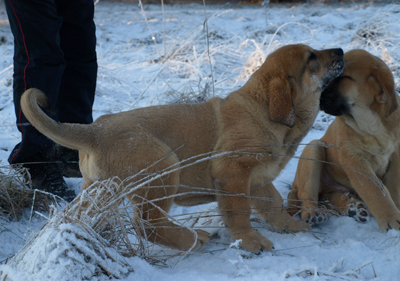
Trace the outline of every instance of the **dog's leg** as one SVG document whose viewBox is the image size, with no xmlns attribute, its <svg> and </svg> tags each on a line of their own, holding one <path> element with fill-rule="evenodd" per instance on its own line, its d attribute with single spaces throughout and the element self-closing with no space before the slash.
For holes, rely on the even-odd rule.
<svg viewBox="0 0 400 281">
<path fill-rule="evenodd" d="M 201 230 L 191 230 L 174 223 L 168 219 L 167 213 L 173 203 L 174 199 L 173 195 L 177 193 L 179 186 L 179 171 L 176 171 L 161 179 L 155 180 L 148 186 L 139 190 L 134 194 L 130 198 L 133 203 L 136 203 L 137 209 L 142 220 L 141 223 L 137 218 L 136 223 L 138 224 L 137 228 L 142 236 L 151 242 L 163 245 L 180 250 L 186 251 L 190 249 L 195 250 L 209 241 L 208 232 Z"/>
<path fill-rule="evenodd" d="M 301 216 L 302 220 L 309 221 L 312 225 L 312 220 L 320 221 L 321 219 L 316 216 L 318 209 L 318 200 L 322 182 L 323 163 L 320 160 L 324 161 L 326 157 L 325 147 L 321 146 L 319 140 L 315 140 L 305 147 L 298 164 L 295 179 L 292 185 L 292 190 L 288 196 L 288 204 L 289 208 L 294 205 L 301 205 Z M 297 197 L 298 201 L 289 200 Z M 291 214 L 295 211 L 291 210 Z"/>
<path fill-rule="evenodd" d="M 383 184 L 386 186 L 389 191 L 394 203 L 399 210 L 400 208 L 400 189 L 399 185 L 400 181 L 400 159 L 399 155 L 400 151 L 397 151 L 397 152 L 393 154 L 390 161 L 389 168 L 382 180 Z"/>
<path fill-rule="evenodd" d="M 92 204 L 92 199 L 94 202 L 94 198 L 85 198 L 90 195 L 85 194 L 84 196 L 84 192 L 93 184 L 93 181 L 89 180 L 88 179 L 84 177 L 83 179 L 83 183 L 81 187 L 81 190 L 77 197 L 74 201 L 77 206 L 79 203 L 79 207 L 74 209 L 77 210 L 73 213 L 79 218 L 81 217 L 84 212 L 88 215 L 92 216 L 96 210 L 91 209 L 90 211 L 89 209 Z"/>
<path fill-rule="evenodd" d="M 169 205 L 168 200 L 162 200 L 154 204 L 144 203 L 144 205 L 140 210 L 142 217 L 146 222 L 145 222 L 138 226 L 141 235 L 149 241 L 158 244 L 167 246 L 179 250 L 186 251 L 191 249 L 194 250 L 207 243 L 209 239 L 207 232 L 202 230 L 189 230 L 189 229 L 174 223 L 170 221 L 165 213 L 162 209 L 168 207 L 165 205 Z"/>
<path fill-rule="evenodd" d="M 231 236 L 233 241 L 242 240 L 240 246 L 245 249 L 254 253 L 258 253 L 262 250 L 270 251 L 273 247 L 272 243 L 253 228 L 250 221 L 251 208 L 249 203 L 250 189 L 249 181 L 251 169 L 247 167 L 236 163 L 230 159 L 219 159 L 214 162 L 214 167 L 218 167 L 214 171 L 214 178 L 217 179 L 215 183 L 217 191 L 219 191 L 217 197 L 219 207 L 224 221 Z"/>
<path fill-rule="evenodd" d="M 347 163 L 348 167 L 357 167 L 357 170 L 349 169 L 344 169 L 350 181 L 352 186 L 360 197 L 366 204 L 368 208 L 376 219 L 380 228 L 384 231 L 386 231 L 391 228 L 398 230 L 400 230 L 400 212 L 393 201 L 390 193 L 387 187 L 381 184 L 381 182 L 377 179 L 375 174 L 371 167 L 366 164 L 368 160 L 359 157 L 359 155 L 347 155 Z"/>
<path fill-rule="evenodd" d="M 295 214 L 300 214 L 301 206 L 301 202 L 298 198 L 298 189 L 293 189 L 293 185 L 292 184 L 292 188 L 288 194 L 287 199 L 287 212 L 292 216 L 297 215 Z"/>
<path fill-rule="evenodd" d="M 250 203 L 257 215 L 265 221 L 271 224 L 276 227 L 278 231 L 291 231 L 289 232 L 304 231 L 311 230 L 310 226 L 305 222 L 296 220 L 287 213 L 283 205 L 283 201 L 281 196 L 272 183 L 269 183 L 264 186 L 252 189 L 251 192 L 251 198 Z"/>
</svg>

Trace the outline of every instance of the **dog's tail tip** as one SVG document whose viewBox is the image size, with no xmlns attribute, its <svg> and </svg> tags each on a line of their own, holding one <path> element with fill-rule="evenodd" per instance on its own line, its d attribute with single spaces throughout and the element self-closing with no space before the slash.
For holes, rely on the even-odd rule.
<svg viewBox="0 0 400 281">
<path fill-rule="evenodd" d="M 37 103 L 42 107 L 46 109 L 49 109 L 50 107 L 50 103 L 47 97 L 44 92 L 36 88 L 30 88 L 24 92 L 22 97 L 24 97 L 27 99 L 34 99 L 36 103 Z"/>
<path fill-rule="evenodd" d="M 91 151 L 90 143 L 95 142 L 96 129 L 92 126 L 83 124 L 61 123 L 56 121 L 48 116 L 42 109 L 47 109 L 51 107 L 49 100 L 43 91 L 32 87 L 24 92 L 21 98 L 21 109 L 28 121 L 41 133 L 55 142 L 69 148 L 88 152 Z"/>
</svg>

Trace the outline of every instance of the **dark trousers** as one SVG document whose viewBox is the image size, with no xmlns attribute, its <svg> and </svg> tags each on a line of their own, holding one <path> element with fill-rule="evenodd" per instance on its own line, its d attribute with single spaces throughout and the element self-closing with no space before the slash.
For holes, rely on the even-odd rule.
<svg viewBox="0 0 400 281">
<path fill-rule="evenodd" d="M 93 20 L 94 12 L 93 0 L 4 0 L 12 32 L 14 36 L 14 61 L 13 94 L 18 129 L 22 135 L 22 140 L 13 150 L 9 158 L 10 164 L 38 161 L 36 155 L 45 150 L 54 146 L 53 142 L 37 131 L 27 120 L 21 111 L 20 99 L 24 91 L 30 88 L 38 88 L 46 94 L 52 107 L 47 113 L 57 121 L 73 123 L 91 123 L 97 73 L 95 25 Z"/>
</svg>

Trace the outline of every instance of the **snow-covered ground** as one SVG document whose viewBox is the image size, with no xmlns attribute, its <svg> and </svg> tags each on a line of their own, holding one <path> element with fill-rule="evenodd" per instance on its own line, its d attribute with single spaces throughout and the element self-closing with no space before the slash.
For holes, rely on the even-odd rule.
<svg viewBox="0 0 400 281">
<path fill-rule="evenodd" d="M 270 52 L 283 45 L 294 43 L 306 43 L 317 49 L 339 47 L 347 51 L 354 48 L 363 48 L 382 58 L 392 68 L 396 81 L 396 88 L 400 90 L 400 6 L 395 4 L 373 3 L 354 3 L 323 5 L 270 5 L 264 9 L 259 6 L 206 5 L 206 17 L 203 5 L 167 5 L 163 14 L 161 5 L 140 6 L 130 3 L 100 2 L 96 5 L 97 49 L 99 66 L 98 83 L 93 113 L 95 118 L 107 113 L 112 113 L 152 105 L 208 99 L 214 95 L 223 97 L 233 90 L 243 85 L 249 76 Z M 158 267 L 138 258 L 127 258 L 126 261 L 135 271 L 121 277 L 125 280 L 247 280 L 400 280 L 400 237 L 397 231 L 381 232 L 374 218 L 362 225 L 347 217 L 332 217 L 329 221 L 318 227 L 314 227 L 312 233 L 284 234 L 276 233 L 260 224 L 259 231 L 274 243 L 275 250 L 255 255 L 228 245 L 233 242 L 223 228 L 210 229 L 219 235 L 200 250 L 184 257 L 168 260 L 168 267 Z M 20 137 L 16 128 L 12 97 L 12 74 L 13 38 L 10 31 L 3 2 L 0 2 L 0 164 L 6 166 L 9 153 Z M 30 221 L 30 214 L 28 210 L 25 218 L 18 222 L 0 222 L 0 261 L 14 254 L 24 243 L 30 232 L 41 227 L 47 221 L 36 214 Z M 0 265 L 0 277 L 2 271 L 14 280 L 71 280 L 71 272 L 55 271 L 47 264 L 37 260 L 42 268 L 30 271 L 30 267 L 21 267 L 17 270 L 7 265 Z M 298 162 L 294 157 L 273 183 L 285 199 Z M 302 142 L 306 143 L 322 136 L 333 118 L 320 113 L 313 128 Z M 213 206 L 202 206 L 193 208 L 174 207 L 173 214 L 196 211 Z M 67 179 L 69 186 L 79 192 L 81 179 Z M 45 240 L 37 245 L 44 247 L 50 240 Z M 107 280 L 107 277 L 94 277 L 93 280 Z M 300 155 L 304 146 L 300 146 L 296 156 Z M 205 38 L 208 29 L 209 43 Z"/>
</svg>

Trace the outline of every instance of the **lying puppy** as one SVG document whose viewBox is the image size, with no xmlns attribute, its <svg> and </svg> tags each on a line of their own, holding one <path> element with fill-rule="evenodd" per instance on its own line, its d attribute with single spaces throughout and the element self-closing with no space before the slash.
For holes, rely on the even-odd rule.
<svg viewBox="0 0 400 281">
<path fill-rule="evenodd" d="M 329 202 L 333 209 L 341 214 L 353 216 L 359 221 L 366 221 L 368 217 L 368 209 L 376 219 L 381 229 L 386 230 L 390 228 L 400 229 L 400 160 L 399 155 L 400 133 L 400 112 L 398 108 L 399 98 L 395 91 L 393 75 L 385 63 L 380 59 L 362 50 L 351 50 L 344 55 L 345 67 L 343 73 L 331 83 L 322 95 L 320 107 L 327 113 L 338 116 L 329 127 L 322 139 L 311 142 L 304 150 L 301 156 L 292 189 L 288 196 L 290 211 L 293 214 L 300 210 L 302 219 L 314 223 L 321 223 L 326 217 L 318 209 L 317 200 Z M 324 146 L 320 143 L 333 146 Z"/>
<path fill-rule="evenodd" d="M 145 203 L 139 206 L 142 217 L 157 227 L 144 233 L 150 241 L 181 250 L 195 249 L 208 241 L 208 232 L 197 230 L 197 237 L 189 230 L 170 221 L 161 209 L 168 212 L 173 202 L 188 206 L 217 201 L 224 221 L 233 240 L 242 239 L 241 247 L 255 253 L 263 249 L 272 250 L 272 243 L 253 228 L 250 222 L 251 208 L 255 210 L 259 217 L 276 227 L 294 231 L 304 231 L 310 229 L 306 223 L 292 219 L 282 207 L 282 199 L 272 182 L 293 155 L 299 143 L 312 126 L 319 109 L 320 94 L 328 84 L 341 73 L 344 64 L 342 48 L 318 51 L 304 45 L 290 45 L 281 48 L 269 55 L 263 65 L 252 75 L 244 86 L 224 99 L 214 98 L 206 102 L 197 104 L 179 104 L 156 106 L 103 116 L 90 125 L 57 123 L 48 117 L 36 104 L 46 105 L 45 95 L 37 89 L 31 89 L 25 92 L 21 100 L 22 109 L 29 121 L 42 133 L 63 146 L 79 150 L 80 167 L 84 180 L 82 190 L 96 182 L 117 176 L 124 179 L 146 169 L 147 173 L 156 173 L 173 165 L 179 166 L 180 161 L 201 154 L 227 152 L 224 157 L 220 156 L 174 172 L 151 183 L 151 187 L 138 189 L 131 199 L 133 204 L 144 203 L 139 198 L 151 200 L 170 197 L 166 199 L 153 201 L 155 205 Z M 205 192 L 198 192 L 201 187 Z"/>
</svg>

